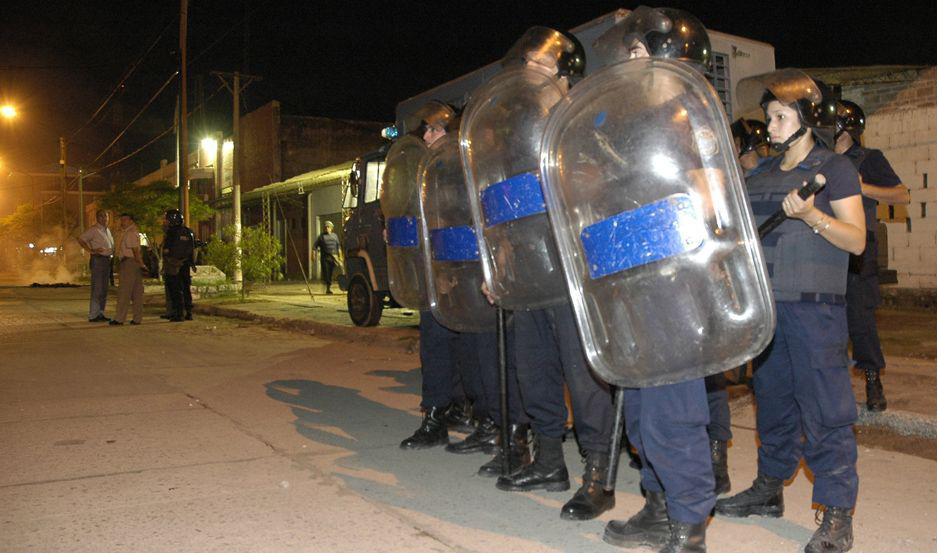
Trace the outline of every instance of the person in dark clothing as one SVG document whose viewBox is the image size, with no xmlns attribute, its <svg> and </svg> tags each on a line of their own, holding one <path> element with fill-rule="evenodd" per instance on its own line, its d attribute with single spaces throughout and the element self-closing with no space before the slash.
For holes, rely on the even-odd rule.
<svg viewBox="0 0 937 553">
<path fill-rule="evenodd" d="M 858 369 L 863 372 L 866 382 L 866 406 L 871 411 L 883 411 L 888 407 L 879 374 L 886 364 L 877 332 L 875 310 L 880 300 L 877 263 L 878 245 L 874 230 L 877 223 L 876 210 L 879 201 L 889 204 L 908 204 L 910 194 L 880 150 L 861 147 L 860 137 L 865 127 L 865 116 L 859 105 L 847 100 L 837 101 L 837 111 L 835 152 L 850 158 L 861 177 L 862 202 L 866 221 L 866 249 L 860 256 L 851 255 L 847 281 L 846 300 L 849 337 L 853 347 L 853 358 Z"/>
<path fill-rule="evenodd" d="M 852 514 L 858 495 L 857 450 L 854 428 L 857 412 L 846 357 L 847 334 L 845 297 L 849 254 L 861 254 L 865 248 L 866 235 L 859 176 L 847 157 L 831 152 L 835 112 L 830 91 L 799 70 L 789 69 L 746 79 L 738 84 L 739 97 L 760 95 L 773 149 L 783 155 L 768 159 L 745 177 L 752 208 L 758 224 L 782 207 L 789 219 L 761 239 L 776 304 L 777 318 L 774 340 L 755 361 L 754 392 L 757 404 L 758 474 L 750 489 L 716 502 L 715 513 L 731 517 L 763 516 L 780 517 L 784 513 L 783 484 L 795 475 L 803 457 L 814 478 L 812 503 L 822 506 L 823 520 L 805 548 L 806 553 L 843 553 L 853 547 Z M 798 189 L 818 175 L 825 177 L 825 188 L 804 200 L 797 194 Z"/>
<path fill-rule="evenodd" d="M 332 278 L 341 254 L 341 246 L 338 236 L 333 232 L 334 224 L 330 221 L 325 221 L 324 226 L 324 230 L 317 238 L 313 247 L 317 254 L 319 259 L 323 281 L 326 287 L 326 294 L 334 294 L 331 290 Z"/>
<path fill-rule="evenodd" d="M 190 269 L 194 267 L 195 257 L 195 240 L 193 232 L 185 226 L 181 212 L 177 209 L 170 209 L 165 213 L 166 230 L 162 248 L 163 254 L 163 274 L 170 301 L 169 313 L 171 322 L 179 322 L 192 319 L 191 282 Z"/>
</svg>

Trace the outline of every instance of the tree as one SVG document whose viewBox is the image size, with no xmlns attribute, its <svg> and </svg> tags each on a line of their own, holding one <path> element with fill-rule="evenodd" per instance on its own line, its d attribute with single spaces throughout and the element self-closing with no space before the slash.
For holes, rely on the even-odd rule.
<svg viewBox="0 0 937 553">
<path fill-rule="evenodd" d="M 247 296 L 253 284 L 260 282 L 266 283 L 280 276 L 280 267 L 285 261 L 281 253 L 282 246 L 277 238 L 268 234 L 259 226 L 242 228 L 241 247 L 242 286 L 241 291 L 242 300 Z M 231 225 L 224 228 L 220 235 L 213 236 L 205 248 L 203 256 L 206 262 L 215 266 L 224 272 L 229 279 L 234 273 L 237 256 L 234 241 L 235 227 Z"/>
<path fill-rule="evenodd" d="M 164 237 L 162 227 L 165 211 L 179 207 L 179 192 L 169 181 L 161 180 L 141 187 L 130 183 L 120 184 L 112 191 L 105 194 L 100 201 L 101 208 L 110 210 L 115 217 L 124 212 L 133 214 L 139 231 L 146 235 L 151 244 L 160 243 Z M 213 214 L 213 210 L 196 195 L 190 195 L 189 211 L 191 220 L 185 223 L 191 227 L 194 222 L 205 220 Z"/>
<path fill-rule="evenodd" d="M 10 241 L 10 244 L 23 245 L 30 242 L 36 242 L 38 237 L 43 233 L 40 224 L 39 211 L 30 204 L 22 204 L 17 206 L 14 212 L 4 217 L 0 218 L 0 238 Z"/>
</svg>

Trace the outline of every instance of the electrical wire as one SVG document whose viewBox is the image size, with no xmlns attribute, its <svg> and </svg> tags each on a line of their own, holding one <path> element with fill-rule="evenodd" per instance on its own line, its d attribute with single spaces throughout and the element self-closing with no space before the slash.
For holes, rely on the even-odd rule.
<svg viewBox="0 0 937 553">
<path fill-rule="evenodd" d="M 132 152 L 89 173 L 86 176 L 98 174 L 131 158 L 172 132 L 175 128 L 174 124 L 160 133 Z M 186 117 L 190 117 L 203 108 L 205 104 L 218 94 L 225 86 L 221 85 L 200 104 L 191 110 Z"/>
<path fill-rule="evenodd" d="M 151 97 L 132 119 L 128 124 L 98 155 L 89 165 L 93 165 L 106 154 L 127 131 L 149 107 L 174 79 L 180 74 L 176 70 Z"/>
<path fill-rule="evenodd" d="M 150 45 L 131 65 L 117 84 L 105 98 L 99 106 L 93 113 L 90 118 L 75 131 L 74 131 L 69 139 L 69 143 L 83 130 L 95 120 L 102 112 L 116 95 L 126 82 L 135 72 L 142 62 L 157 45 L 172 25 L 172 21 L 162 29 L 155 39 Z"/>
</svg>

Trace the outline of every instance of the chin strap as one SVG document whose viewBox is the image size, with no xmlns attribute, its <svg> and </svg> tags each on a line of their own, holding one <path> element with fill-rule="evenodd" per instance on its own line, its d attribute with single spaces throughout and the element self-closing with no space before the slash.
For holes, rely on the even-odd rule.
<svg viewBox="0 0 937 553">
<path fill-rule="evenodd" d="M 771 143 L 771 149 L 778 153 L 782 153 L 788 150 L 792 143 L 802 136 L 807 133 L 807 127 L 802 125 L 799 129 L 786 140 L 782 143 Z"/>
</svg>

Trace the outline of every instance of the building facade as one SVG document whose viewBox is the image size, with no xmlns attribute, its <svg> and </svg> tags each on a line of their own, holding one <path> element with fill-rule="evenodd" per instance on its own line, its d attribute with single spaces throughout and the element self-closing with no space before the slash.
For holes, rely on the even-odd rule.
<svg viewBox="0 0 937 553">
<path fill-rule="evenodd" d="M 879 206 L 878 216 L 887 229 L 887 255 L 889 268 L 897 271 L 898 288 L 937 288 L 937 177 L 937 67 L 911 66 L 872 66 L 809 70 L 814 76 L 837 88 L 841 97 L 855 102 L 862 107 L 866 115 L 866 129 L 863 136 L 864 146 L 882 150 L 903 182 L 910 190 L 910 204 L 906 206 Z"/>
</svg>

